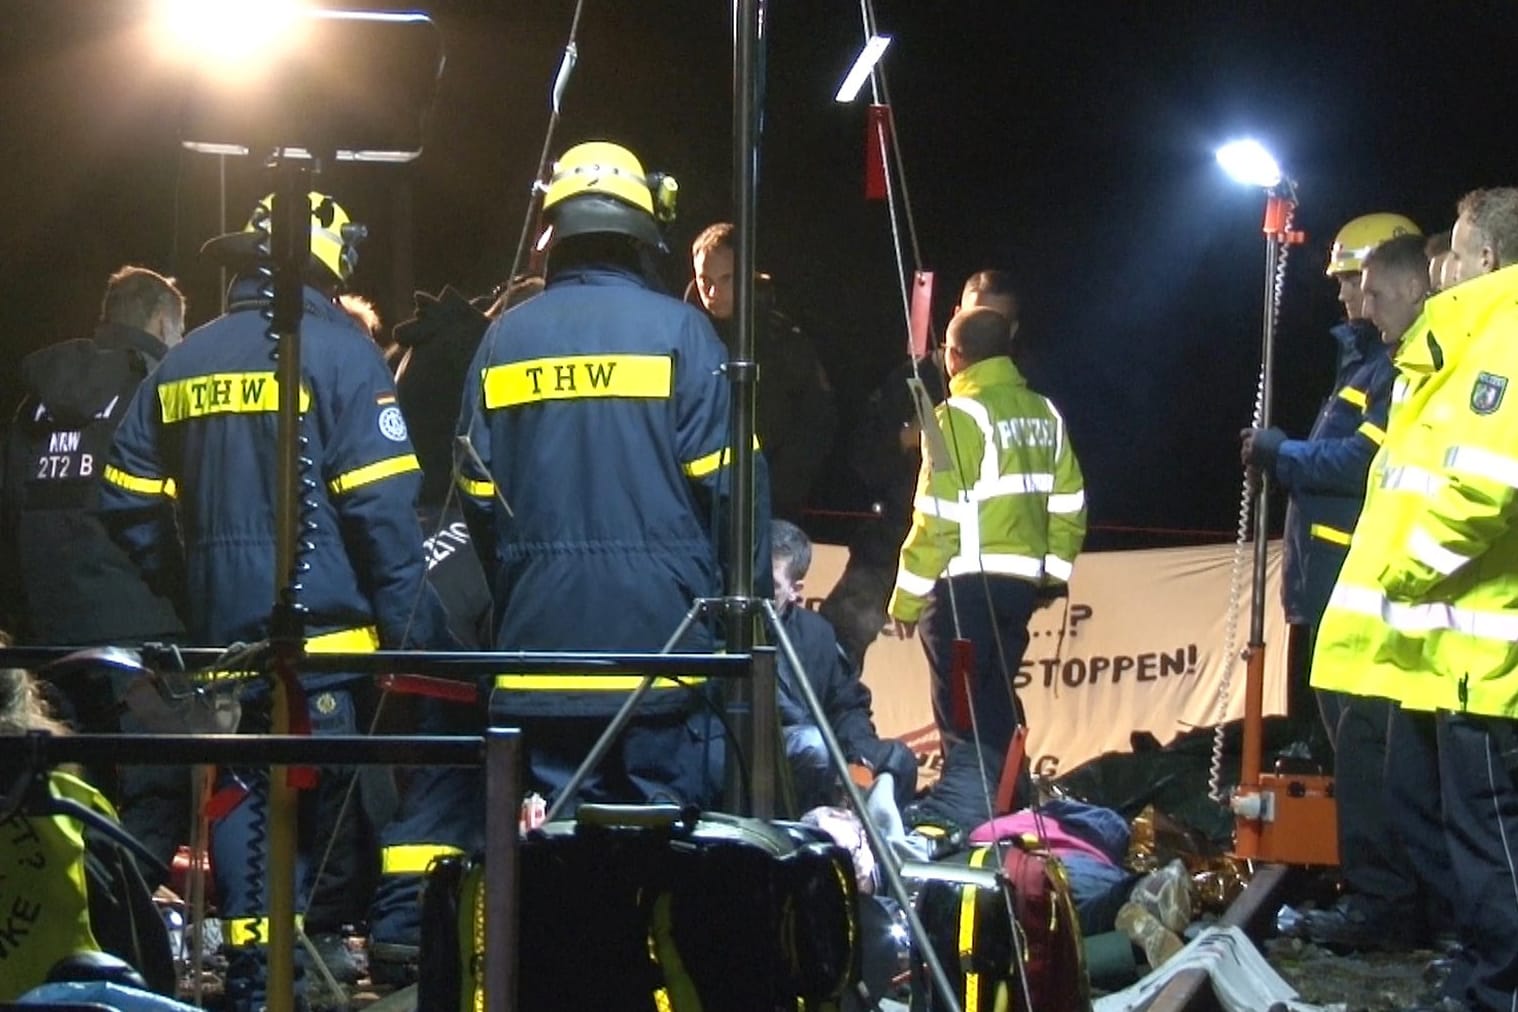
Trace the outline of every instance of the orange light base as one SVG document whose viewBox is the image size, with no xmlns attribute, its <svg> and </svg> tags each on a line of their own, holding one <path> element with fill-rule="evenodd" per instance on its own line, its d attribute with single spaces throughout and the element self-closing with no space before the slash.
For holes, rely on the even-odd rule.
<svg viewBox="0 0 1518 1012">
<path fill-rule="evenodd" d="M 1324 775 L 1271 773 L 1259 775 L 1256 812 L 1241 815 L 1239 801 L 1250 801 L 1251 789 L 1241 787 L 1235 801 L 1236 823 L 1234 857 L 1290 865 L 1335 866 L 1339 864 L 1336 808 L 1333 777 Z"/>
</svg>

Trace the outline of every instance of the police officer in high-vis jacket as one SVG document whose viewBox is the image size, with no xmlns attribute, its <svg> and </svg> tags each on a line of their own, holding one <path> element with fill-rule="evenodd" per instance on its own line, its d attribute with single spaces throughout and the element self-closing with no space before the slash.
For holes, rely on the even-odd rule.
<svg viewBox="0 0 1518 1012">
<path fill-rule="evenodd" d="M 1438 783 L 1430 803 L 1442 820 L 1448 845 L 1457 931 L 1467 957 L 1458 988 L 1446 986 L 1447 996 L 1464 1009 L 1509 1009 L 1518 1005 L 1518 662 L 1518 427 L 1518 406 L 1507 395 L 1518 370 L 1518 187 L 1473 191 L 1461 200 L 1452 246 L 1455 283 L 1430 300 L 1406 334 L 1397 361 L 1399 377 L 1385 443 L 1372 468 L 1365 509 L 1323 622 L 1314 659 L 1313 685 L 1359 695 L 1388 695 L 1408 710 L 1435 715 Z"/>
<path fill-rule="evenodd" d="M 702 311 L 660 292 L 651 278 L 650 253 L 664 249 L 659 224 L 673 215 L 674 180 L 646 174 L 634 154 L 614 143 L 594 142 L 574 146 L 557 161 L 544 196 L 544 214 L 550 228 L 545 291 L 507 312 L 488 329 L 471 369 L 457 432 L 470 443 L 461 474 L 466 508 L 494 595 L 498 649 L 656 651 L 674 634 L 696 598 L 713 596 L 721 586 L 718 543 L 730 481 L 729 395 L 724 349 Z M 715 786 L 707 763 L 716 751 L 705 732 L 705 684 L 691 678 L 655 681 L 627 731 L 586 783 L 580 800 L 709 799 Z M 520 674 L 498 678 L 492 702 L 493 717 L 523 724 L 530 761 L 530 784 L 548 795 L 561 789 L 639 679 L 635 677 Z M 713 647 L 713 634 L 697 622 L 674 649 L 698 652 Z M 767 529 L 767 496 L 760 494 L 760 524 Z"/>
<path fill-rule="evenodd" d="M 1064 591 L 1085 536 L 1086 516 L 1083 478 L 1063 417 L 1048 399 L 1031 390 L 1011 358 L 1010 321 L 989 307 L 960 311 L 949 324 L 944 348 L 950 395 L 934 412 L 950 457 L 941 470 L 925 451 L 914 506 L 913 524 L 902 547 L 896 583 L 888 608 L 899 637 L 919 629 L 932 676 L 932 703 L 945 755 L 943 775 L 922 804 L 923 814 L 973 826 L 990 817 L 984 798 L 994 795 L 1009 744 L 1023 717 L 1012 683 L 1029 642 L 1028 623 L 1036 606 Z M 974 650 L 973 684 L 963 691 L 953 684 L 953 642 L 968 639 Z"/>
<path fill-rule="evenodd" d="M 243 231 L 211 240 L 205 252 L 237 268 L 227 314 L 189 334 L 140 388 L 116 437 L 101 499 L 108 523 L 152 583 L 181 584 L 192 641 L 213 646 L 266 638 L 276 575 L 276 346 L 269 336 L 269 294 L 256 268 L 267 253 L 272 198 L 264 199 Z M 311 252 L 303 293 L 301 427 L 303 459 L 298 604 L 303 608 L 309 652 L 451 646 L 442 607 L 424 580 L 422 537 L 413 508 L 421 476 L 389 372 L 373 344 L 333 300 L 352 272 L 362 231 L 330 196 L 311 193 Z M 225 940 L 232 952 L 227 989 L 233 1009 L 262 1005 L 267 935 L 267 796 L 261 774 L 249 769 L 226 797 L 237 802 L 214 826 L 212 848 Z M 355 725 L 351 677 L 327 675 L 303 678 L 315 733 L 352 733 Z M 268 694 L 257 678 L 243 689 L 243 729 L 268 730 Z M 321 791 L 323 803 L 339 801 L 338 792 Z"/>
</svg>

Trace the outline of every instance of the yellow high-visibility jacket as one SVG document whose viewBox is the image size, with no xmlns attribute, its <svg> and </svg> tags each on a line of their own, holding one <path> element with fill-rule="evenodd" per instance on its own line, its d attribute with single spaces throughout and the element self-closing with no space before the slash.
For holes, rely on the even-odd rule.
<svg viewBox="0 0 1518 1012">
<path fill-rule="evenodd" d="M 950 397 L 934 411 L 954 464 L 949 471 L 934 471 L 925 446 L 910 532 L 902 548 L 896 584 L 889 606 L 890 615 L 901 621 L 917 621 L 935 582 L 941 577 L 981 572 L 1014 576 L 1036 584 L 1068 581 L 1087 528 L 1083 478 L 1062 417 L 1049 400 L 1031 390 L 1009 357 L 997 356 L 971 365 L 949 380 Z"/>
<path fill-rule="evenodd" d="M 1409 361 L 1399 360 L 1409 391 L 1402 403 L 1395 403 L 1383 452 L 1372 469 L 1366 510 L 1352 540 L 1351 556 L 1359 555 L 1353 575 L 1347 562 L 1315 651 L 1313 685 L 1370 695 L 1385 695 L 1409 708 L 1465 710 L 1491 716 L 1518 716 L 1518 531 L 1511 522 L 1518 507 L 1518 405 L 1505 396 L 1509 381 L 1518 377 L 1518 270 L 1515 266 L 1472 280 L 1431 299 L 1409 335 Z M 1373 495 L 1379 504 L 1374 515 L 1369 509 Z"/>
</svg>

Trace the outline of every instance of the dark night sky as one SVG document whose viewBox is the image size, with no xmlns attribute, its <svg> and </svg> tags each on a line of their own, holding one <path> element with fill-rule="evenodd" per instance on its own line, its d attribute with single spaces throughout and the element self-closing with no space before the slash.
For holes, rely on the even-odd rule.
<svg viewBox="0 0 1518 1012">
<path fill-rule="evenodd" d="M 1518 145 L 1509 108 L 1518 8 L 1508 4 L 1175 4 L 1015 4 L 1007 0 L 877 0 L 880 28 L 896 37 L 885 63 L 925 266 L 939 271 L 940 325 L 964 275 L 983 265 L 1010 266 L 1022 280 L 1027 371 L 1065 410 L 1086 471 L 1094 524 L 1230 529 L 1237 501 L 1236 430 L 1248 420 L 1258 359 L 1264 255 L 1259 229 L 1263 196 L 1225 181 L 1211 157 L 1218 142 L 1249 132 L 1273 147 L 1299 183 L 1307 245 L 1292 252 L 1280 338 L 1277 419 L 1301 434 L 1331 381 L 1333 288 L 1321 275 L 1326 245 L 1343 219 L 1372 210 L 1402 210 L 1429 230 L 1449 226 L 1457 197 L 1470 187 L 1518 182 Z M 128 261 L 178 274 L 192 298 L 192 323 L 214 314 L 218 274 L 193 253 L 217 228 L 217 162 L 176 148 L 177 89 L 160 48 L 138 28 L 150 5 L 140 0 L 8 0 L 0 43 L 0 139 L 7 173 L 0 189 L 0 335 L 8 357 L 90 329 L 105 274 Z M 574 10 L 570 0 L 421 3 L 443 30 L 449 60 L 423 159 L 407 169 L 337 166 L 319 182 L 372 228 L 356 283 L 393 323 L 409 314 L 403 250 L 409 242 L 415 288 L 488 289 L 508 268 L 547 119 L 547 94 Z M 862 200 L 864 105 L 836 106 L 830 98 L 860 41 L 859 5 L 845 0 L 773 0 L 758 236 L 760 266 L 776 276 L 782 304 L 814 334 L 847 414 L 905 354 L 885 205 Z M 619 140 L 681 180 L 681 205 L 667 277 L 683 285 L 688 239 L 706 222 L 730 215 L 731 57 L 727 5 L 651 0 L 638 4 L 589 2 L 556 149 L 596 136 Z M 234 161 L 228 166 L 228 209 L 234 227 L 270 182 L 256 166 Z M 835 476 L 817 498 L 820 506 L 862 506 L 853 482 Z M 416 207 L 412 235 L 398 235 L 394 208 L 408 187 Z M 1101 543 L 1135 543 L 1108 532 Z"/>
</svg>

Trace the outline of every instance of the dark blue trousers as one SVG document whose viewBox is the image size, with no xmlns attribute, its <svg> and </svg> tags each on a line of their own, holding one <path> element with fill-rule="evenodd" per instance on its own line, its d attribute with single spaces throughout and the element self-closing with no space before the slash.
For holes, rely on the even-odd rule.
<svg viewBox="0 0 1518 1012">
<path fill-rule="evenodd" d="M 1463 1000 L 1481 1010 L 1518 1009 L 1518 789 L 1513 772 L 1518 763 L 1518 735 L 1513 720 L 1441 711 L 1437 718 L 1437 744 L 1444 819 L 1454 880 L 1458 890 L 1457 913 L 1461 923 L 1460 937 L 1472 959 L 1471 976 Z"/>
<path fill-rule="evenodd" d="M 970 574 L 938 580 L 918 627 L 932 676 L 932 703 L 945 757 L 941 775 L 921 804 L 924 809 L 971 829 L 992 816 L 991 807 L 1014 731 L 1025 719 L 1012 682 L 1029 644 L 1028 624 L 1035 606 L 1035 587 L 1026 581 L 1009 576 Z M 957 637 L 970 641 L 974 663 L 967 686 L 970 720 L 962 722 L 954 714 L 953 643 Z M 1017 796 L 1026 800 L 1032 793 L 1025 759 Z"/>
</svg>

